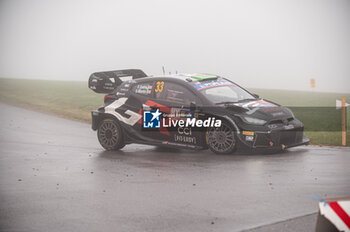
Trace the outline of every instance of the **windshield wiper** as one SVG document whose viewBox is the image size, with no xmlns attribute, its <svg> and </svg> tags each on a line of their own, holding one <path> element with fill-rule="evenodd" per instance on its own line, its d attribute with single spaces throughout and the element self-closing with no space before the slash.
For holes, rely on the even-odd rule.
<svg viewBox="0 0 350 232">
<path fill-rule="evenodd" d="M 222 104 L 226 104 L 224 105 L 228 104 L 241 103 L 242 102 L 256 100 L 255 98 L 251 98 L 247 99 L 243 99 L 238 101 L 227 101 L 215 103 L 217 105 Z"/>
<path fill-rule="evenodd" d="M 246 98 L 248 99 L 243 99 L 236 102 L 239 103 L 248 101 L 256 100 L 258 99 L 253 98 Z"/>
<path fill-rule="evenodd" d="M 222 102 L 214 103 L 217 105 L 222 104 L 226 104 L 239 103 L 236 101 L 224 101 L 226 102 Z"/>
</svg>

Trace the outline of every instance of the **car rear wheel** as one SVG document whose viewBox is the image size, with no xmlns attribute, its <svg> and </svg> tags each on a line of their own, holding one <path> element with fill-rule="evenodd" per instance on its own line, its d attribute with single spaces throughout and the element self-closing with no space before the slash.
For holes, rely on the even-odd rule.
<svg viewBox="0 0 350 232">
<path fill-rule="evenodd" d="M 233 153 L 236 149 L 237 148 L 236 139 L 234 131 L 231 126 L 227 123 L 223 121 L 221 127 L 215 128 L 209 128 L 207 132 L 207 144 L 211 151 L 218 154 L 228 154 Z"/>
<path fill-rule="evenodd" d="M 122 130 L 120 126 L 117 121 L 110 119 L 104 119 L 99 125 L 97 133 L 98 139 L 102 147 L 107 150 L 116 150 L 120 149 L 125 146 L 124 139 L 123 140 Z"/>
</svg>

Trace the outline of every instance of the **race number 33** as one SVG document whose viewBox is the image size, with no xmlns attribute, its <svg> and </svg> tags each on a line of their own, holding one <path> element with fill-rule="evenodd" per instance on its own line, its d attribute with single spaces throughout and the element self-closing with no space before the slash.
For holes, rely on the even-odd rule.
<svg viewBox="0 0 350 232">
<path fill-rule="evenodd" d="M 160 92 L 161 93 L 163 91 L 164 83 L 163 81 L 159 81 L 156 83 L 156 87 L 155 92 Z"/>
</svg>

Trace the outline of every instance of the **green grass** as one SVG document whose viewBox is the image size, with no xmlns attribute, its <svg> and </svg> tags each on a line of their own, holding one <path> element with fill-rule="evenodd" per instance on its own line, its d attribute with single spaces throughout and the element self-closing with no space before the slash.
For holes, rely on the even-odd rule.
<svg viewBox="0 0 350 232">
<path fill-rule="evenodd" d="M 276 90 L 261 89 L 249 89 L 251 92 L 259 94 L 263 98 L 270 100 L 289 107 L 297 118 L 303 122 L 305 126 L 305 133 L 311 140 L 311 144 L 334 145 L 341 145 L 341 110 L 336 110 L 335 105 L 336 99 L 340 100 L 342 96 L 346 96 L 346 102 L 350 102 L 350 94 L 334 93 L 327 93 L 307 91 Z M 350 146 L 350 127 L 348 125 L 347 133 L 347 146 Z M 347 119 L 347 125 L 350 124 L 350 117 L 348 115 Z M 349 109 L 347 109 L 347 116 L 349 113 Z"/>
<path fill-rule="evenodd" d="M 87 87 L 87 82 L 69 81 L 28 80 L 24 79 L 10 79 L 0 78 L 0 101 L 44 112 L 58 115 L 67 118 L 87 122 L 91 121 L 90 111 L 97 108 L 103 104 L 103 94 L 96 94 Z M 341 110 L 335 110 L 335 100 L 340 99 L 342 95 L 346 96 L 347 102 L 350 102 L 350 94 L 325 93 L 300 91 L 273 90 L 261 89 L 249 89 L 251 92 L 259 94 L 262 98 L 270 100 L 291 108 L 297 118 L 301 120 L 305 125 L 305 132 L 311 140 L 312 144 L 341 145 L 341 134 L 340 130 Z M 350 132 L 348 129 L 347 144 L 350 145 Z M 348 116 L 348 126 L 350 118 Z"/>
<path fill-rule="evenodd" d="M 0 78 L 0 101 L 1 101 L 37 110 L 48 113 L 52 113 L 67 118 L 87 122 L 91 121 L 90 111 L 97 108 L 103 104 L 103 95 L 95 93 L 88 88 L 86 82 L 68 81 L 29 80 L 19 79 L 10 79 Z"/>
</svg>

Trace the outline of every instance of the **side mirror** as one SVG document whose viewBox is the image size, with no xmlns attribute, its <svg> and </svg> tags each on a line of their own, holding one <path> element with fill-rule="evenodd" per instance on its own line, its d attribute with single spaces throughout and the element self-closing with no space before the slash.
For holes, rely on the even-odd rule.
<svg viewBox="0 0 350 232">
<path fill-rule="evenodd" d="M 257 94 L 252 94 L 255 98 L 259 98 L 261 97 Z"/>
<path fill-rule="evenodd" d="M 190 105 L 190 109 L 191 111 L 195 111 L 197 107 L 196 106 L 195 102 L 191 102 Z"/>
</svg>

